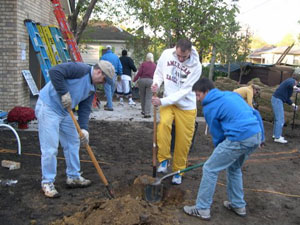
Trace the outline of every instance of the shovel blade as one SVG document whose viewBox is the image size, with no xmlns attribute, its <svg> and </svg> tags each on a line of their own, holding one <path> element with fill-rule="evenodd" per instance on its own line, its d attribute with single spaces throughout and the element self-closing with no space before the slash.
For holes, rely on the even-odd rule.
<svg viewBox="0 0 300 225">
<path fill-rule="evenodd" d="M 160 202 L 163 196 L 163 185 L 161 184 L 157 185 L 153 185 L 149 184 L 150 185 L 146 185 L 145 189 L 145 193 L 144 196 L 146 201 L 153 203 Z"/>
</svg>

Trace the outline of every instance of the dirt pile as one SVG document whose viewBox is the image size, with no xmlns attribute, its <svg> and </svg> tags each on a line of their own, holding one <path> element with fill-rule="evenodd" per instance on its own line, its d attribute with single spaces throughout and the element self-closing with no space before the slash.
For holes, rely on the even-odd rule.
<svg viewBox="0 0 300 225">
<path fill-rule="evenodd" d="M 143 198 L 143 192 L 145 185 L 150 183 L 155 179 L 147 176 L 141 176 L 136 179 L 131 187 L 123 191 L 125 195 L 109 200 L 109 199 L 97 201 L 91 199 L 87 200 L 85 205 L 80 212 L 76 212 L 73 216 L 63 216 L 65 217 L 50 224 L 53 225 L 85 225 L 104 224 L 125 225 L 141 224 L 162 225 L 173 225 L 180 224 L 178 220 L 173 215 L 172 211 L 163 205 L 175 204 L 182 200 L 183 192 L 179 189 L 175 189 L 167 190 L 167 197 L 168 201 L 163 201 L 156 204 L 147 203 Z"/>
</svg>

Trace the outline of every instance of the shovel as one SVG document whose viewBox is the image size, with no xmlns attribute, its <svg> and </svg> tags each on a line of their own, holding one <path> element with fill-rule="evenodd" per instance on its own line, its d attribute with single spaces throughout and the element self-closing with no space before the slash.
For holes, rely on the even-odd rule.
<svg viewBox="0 0 300 225">
<path fill-rule="evenodd" d="M 152 154 L 152 158 L 153 172 L 153 176 L 154 178 L 156 177 L 157 167 L 156 169 L 157 165 L 157 159 L 156 161 L 157 155 L 157 125 L 156 120 L 157 108 L 158 107 L 154 106 L 153 117 L 153 139 Z"/>
<path fill-rule="evenodd" d="M 186 168 L 185 169 L 176 171 L 168 174 L 159 179 L 158 179 L 153 183 L 149 185 L 146 186 L 145 191 L 145 200 L 149 202 L 158 202 L 162 199 L 163 195 L 163 184 L 161 184 L 162 181 L 167 178 L 184 172 L 187 172 L 196 168 L 203 166 L 205 162 L 203 162 Z"/>
<path fill-rule="evenodd" d="M 106 187 L 106 188 L 108 192 L 109 198 L 114 198 L 114 195 L 112 191 L 109 186 L 108 182 L 102 170 L 99 165 L 91 148 L 88 143 L 85 146 L 88 153 L 102 181 Z M 68 113 L 69 112 L 74 123 L 76 127 L 78 133 L 81 138 L 83 135 L 83 133 L 82 133 L 79 125 L 74 115 L 72 110 L 70 109 L 68 109 Z"/>
</svg>

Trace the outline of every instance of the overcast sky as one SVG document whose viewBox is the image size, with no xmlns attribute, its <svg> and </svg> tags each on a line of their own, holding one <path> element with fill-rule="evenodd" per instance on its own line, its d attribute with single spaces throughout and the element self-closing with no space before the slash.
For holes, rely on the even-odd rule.
<svg viewBox="0 0 300 225">
<path fill-rule="evenodd" d="M 300 32 L 300 25 L 296 22 L 300 20 L 300 0 L 240 0 L 236 3 L 240 9 L 240 14 L 237 19 L 243 24 L 248 24 L 254 34 L 259 36 L 269 43 L 274 44 L 282 40 L 282 39 L 286 34 L 291 33 L 295 35 L 295 38 Z"/>
</svg>

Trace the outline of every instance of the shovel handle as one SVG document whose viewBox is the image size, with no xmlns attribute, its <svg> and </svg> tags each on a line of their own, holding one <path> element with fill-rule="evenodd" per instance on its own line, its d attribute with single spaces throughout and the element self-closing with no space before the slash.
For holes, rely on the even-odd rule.
<svg viewBox="0 0 300 225">
<path fill-rule="evenodd" d="M 205 162 L 203 162 L 198 164 L 197 164 L 186 168 L 182 170 L 177 171 L 177 175 L 178 174 L 192 170 L 199 167 L 203 166 Z"/>
<path fill-rule="evenodd" d="M 108 182 L 105 176 L 104 175 L 102 170 L 99 165 L 91 148 L 88 143 L 85 146 L 90 157 L 101 179 L 105 186 L 108 186 Z M 73 121 L 76 127 L 78 133 L 80 137 L 83 137 L 83 132 L 82 134 L 81 129 L 74 115 L 72 110 L 70 109 L 68 109 L 69 114 L 70 114 Z"/>
</svg>

